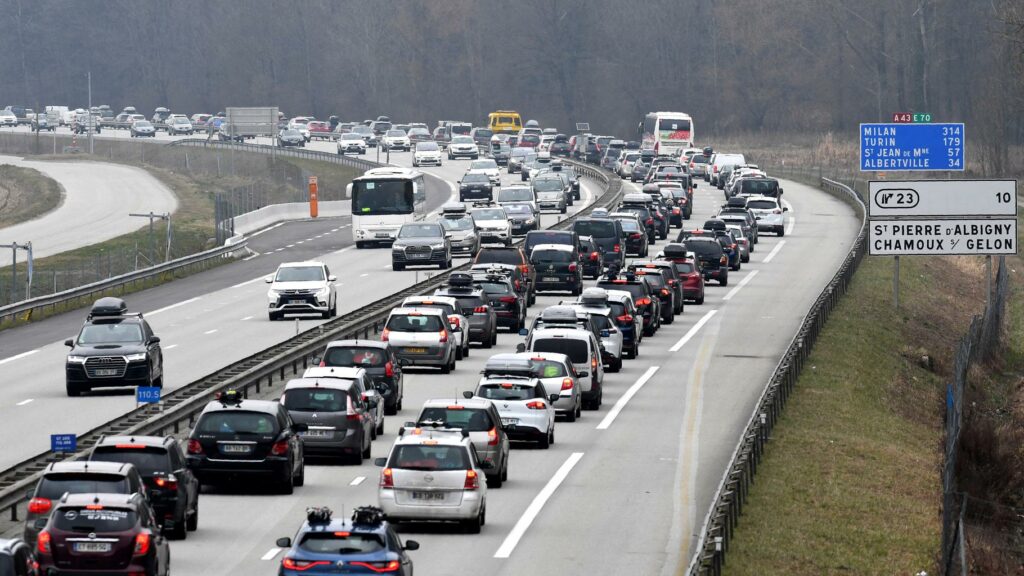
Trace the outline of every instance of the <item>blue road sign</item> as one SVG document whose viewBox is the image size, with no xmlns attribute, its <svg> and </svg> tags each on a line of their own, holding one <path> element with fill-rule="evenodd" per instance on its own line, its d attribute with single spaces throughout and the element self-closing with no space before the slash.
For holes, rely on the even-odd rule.
<svg viewBox="0 0 1024 576">
<path fill-rule="evenodd" d="M 161 399 L 161 388 L 157 387 L 143 387 L 139 386 L 137 390 L 136 398 L 138 403 L 158 403 Z"/>
<path fill-rule="evenodd" d="M 74 453 L 77 449 L 77 436 L 74 434 L 50 434 L 51 444 L 51 451 L 61 453 Z"/>
<path fill-rule="evenodd" d="M 965 166 L 964 155 L 965 144 L 963 123 L 932 124 L 922 123 L 909 124 L 879 123 L 877 124 L 860 124 L 860 171 L 876 172 L 899 171 L 963 171 Z"/>
</svg>

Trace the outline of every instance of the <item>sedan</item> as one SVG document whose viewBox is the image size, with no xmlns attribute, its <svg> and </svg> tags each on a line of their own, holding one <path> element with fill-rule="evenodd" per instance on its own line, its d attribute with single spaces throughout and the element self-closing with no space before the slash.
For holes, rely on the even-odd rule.
<svg viewBox="0 0 1024 576">
<path fill-rule="evenodd" d="M 131 125 L 130 132 L 130 137 L 155 137 L 156 131 L 155 127 L 151 122 L 144 120 L 137 120 Z"/>
</svg>

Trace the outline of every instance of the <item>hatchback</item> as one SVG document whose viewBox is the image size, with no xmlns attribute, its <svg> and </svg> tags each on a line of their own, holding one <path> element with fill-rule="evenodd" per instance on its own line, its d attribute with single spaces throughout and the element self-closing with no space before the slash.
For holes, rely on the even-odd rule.
<svg viewBox="0 0 1024 576">
<path fill-rule="evenodd" d="M 485 374 L 470 397 L 481 397 L 492 401 L 496 407 L 501 418 L 502 426 L 512 440 L 522 440 L 536 443 L 541 449 L 548 449 L 555 439 L 555 411 L 552 403 L 558 400 L 559 394 L 549 395 L 540 380 L 531 376 L 507 375 L 495 374 L 491 376 Z"/>
<path fill-rule="evenodd" d="M 509 438 L 502 427 L 499 413 L 491 401 L 478 398 L 463 399 L 430 399 L 425 402 L 417 419 L 412 425 L 425 427 L 436 426 L 466 431 L 486 472 L 487 486 L 499 489 L 508 478 Z"/>
<path fill-rule="evenodd" d="M 398 308 L 391 311 L 381 336 L 382 341 L 389 342 L 396 354 L 407 366 L 432 366 L 440 368 L 445 375 L 455 368 L 456 360 L 456 345 L 448 318 L 441 310 L 430 308 Z"/>
</svg>

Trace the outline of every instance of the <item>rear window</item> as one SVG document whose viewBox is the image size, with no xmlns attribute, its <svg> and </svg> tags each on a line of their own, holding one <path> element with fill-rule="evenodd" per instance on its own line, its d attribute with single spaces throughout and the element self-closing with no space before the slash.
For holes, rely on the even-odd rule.
<svg viewBox="0 0 1024 576">
<path fill-rule="evenodd" d="M 526 384 L 510 383 L 495 383 L 482 385 L 478 389 L 476 395 L 485 398 L 492 400 L 524 400 L 536 397 L 536 391 L 534 387 Z"/>
<path fill-rule="evenodd" d="M 479 296 L 457 296 L 461 310 L 464 315 L 472 315 L 477 307 L 486 306 L 488 303 L 484 301 L 484 299 Z"/>
<path fill-rule="evenodd" d="M 82 507 L 61 507 L 52 514 L 52 520 L 56 528 L 60 530 L 82 533 L 99 533 L 122 532 L 131 529 L 136 523 L 136 515 L 134 511 L 122 508 L 111 508 L 89 509 Z"/>
<path fill-rule="evenodd" d="M 614 222 L 606 220 L 579 220 L 574 223 L 574 229 L 580 236 L 589 236 L 597 238 L 613 238 L 617 236 L 617 231 Z"/>
<path fill-rule="evenodd" d="M 624 232 L 639 232 L 640 228 L 638 224 L 634 221 L 630 220 L 621 220 L 620 224 Z"/>
<path fill-rule="evenodd" d="M 476 137 L 481 138 L 489 138 L 493 135 L 493 131 L 489 129 L 477 129 L 475 133 Z"/>
<path fill-rule="evenodd" d="M 750 200 L 747 205 L 748 208 L 753 209 L 769 210 L 778 208 L 778 204 L 774 201 L 770 200 Z"/>
<path fill-rule="evenodd" d="M 383 366 L 387 362 L 386 353 L 382 350 L 374 348 L 346 347 L 333 347 L 328 349 L 322 361 L 325 366 L 338 367 L 378 367 Z"/>
<path fill-rule="evenodd" d="M 568 375 L 565 365 L 560 362 L 549 360 L 539 360 L 535 359 L 531 361 L 535 369 L 535 374 L 540 378 L 549 378 L 564 377 Z"/>
<path fill-rule="evenodd" d="M 284 405 L 289 411 L 300 412 L 340 412 L 347 411 L 347 396 L 342 390 L 311 387 L 313 388 L 297 388 L 286 391 L 284 395 Z"/>
<path fill-rule="evenodd" d="M 419 333 L 432 332 L 439 332 L 443 327 L 440 318 L 433 315 L 423 315 L 401 314 L 391 316 L 388 321 L 386 328 L 393 331 L 402 332 L 415 332 Z"/>
<path fill-rule="evenodd" d="M 382 551 L 386 548 L 380 535 L 370 533 L 336 532 L 311 532 L 304 535 L 299 544 L 299 548 L 312 553 L 333 554 L 365 554 Z"/>
<path fill-rule="evenodd" d="M 591 322 L 597 330 L 605 330 L 611 328 L 611 323 L 610 319 L 606 316 L 601 315 L 597 314 L 592 314 L 590 317 Z"/>
<path fill-rule="evenodd" d="M 665 286 L 665 281 L 664 277 L 660 274 L 649 273 L 642 271 L 637 271 L 637 275 L 645 278 L 647 282 L 651 284 L 655 288 L 661 288 Z"/>
<path fill-rule="evenodd" d="M 466 450 L 460 446 L 442 445 L 398 445 L 390 457 L 389 467 L 403 469 L 428 471 L 461 470 L 469 469 L 469 456 Z"/>
<path fill-rule="evenodd" d="M 705 257 L 711 256 L 718 257 L 722 254 L 722 247 L 717 241 L 711 240 L 701 240 L 691 239 L 683 242 L 686 250 Z"/>
<path fill-rule="evenodd" d="M 429 407 L 424 409 L 419 418 L 419 422 L 438 421 L 448 426 L 467 430 L 471 432 L 481 432 L 491 430 L 495 426 L 486 410 L 462 408 Z"/>
<path fill-rule="evenodd" d="M 609 301 L 609 307 L 611 310 L 613 316 L 618 317 L 626 314 L 626 308 L 624 304 L 619 302 Z"/>
<path fill-rule="evenodd" d="M 695 164 L 705 164 L 708 162 L 708 158 L 702 155 L 695 155 L 691 157 L 691 162 Z"/>
<path fill-rule="evenodd" d="M 246 435 L 268 435 L 277 433 L 276 419 L 268 414 L 256 412 L 234 411 L 220 411 L 209 413 L 201 417 L 195 430 L 200 433 L 216 434 L 221 433 Z"/>
<path fill-rule="evenodd" d="M 687 274 L 693 272 L 694 268 L 692 264 L 686 263 L 678 262 L 674 263 L 677 273 L 682 274 Z"/>
<path fill-rule="evenodd" d="M 635 301 L 640 298 L 647 296 L 642 285 L 626 283 L 598 282 L 597 286 L 603 288 L 611 290 L 620 290 L 629 292 Z"/>
<path fill-rule="evenodd" d="M 129 494 L 129 487 L 126 477 L 119 475 L 91 473 L 87 474 L 68 473 L 70 474 L 49 474 L 41 479 L 36 495 L 38 497 L 54 500 L 60 499 L 64 493 L 78 494 L 83 493 L 100 493 Z"/>
<path fill-rule="evenodd" d="M 149 476 L 159 472 L 168 472 L 173 471 L 170 463 L 168 454 L 166 449 L 161 447 L 126 447 L 131 445 L 126 445 L 125 447 L 109 446 L 98 447 L 90 457 L 90 461 L 101 461 L 133 464 L 142 475 Z"/>
<path fill-rule="evenodd" d="M 573 245 L 573 238 L 572 234 L 565 232 L 551 231 L 535 232 L 531 231 L 527 235 L 524 246 L 527 253 L 531 253 L 534 247 L 541 244 L 556 244 Z"/>
<path fill-rule="evenodd" d="M 497 282 L 491 282 L 483 281 L 479 283 L 486 294 L 496 294 L 503 295 L 512 293 L 512 289 L 508 284 Z"/>
<path fill-rule="evenodd" d="M 533 134 L 527 134 L 521 137 L 520 142 L 525 143 L 540 144 L 540 136 Z"/>
<path fill-rule="evenodd" d="M 549 352 L 565 354 L 574 363 L 579 364 L 589 362 L 589 357 L 588 342 L 584 340 L 569 338 L 538 338 L 532 341 L 532 350 L 538 352 Z"/>
<path fill-rule="evenodd" d="M 522 264 L 522 257 L 518 250 L 484 249 L 479 252 L 475 263 L 498 263 L 503 264 L 518 265 Z"/>
<path fill-rule="evenodd" d="M 558 250 L 539 249 L 532 252 L 531 259 L 533 262 L 556 263 L 568 263 L 573 261 L 573 256 L 571 252 Z"/>
</svg>

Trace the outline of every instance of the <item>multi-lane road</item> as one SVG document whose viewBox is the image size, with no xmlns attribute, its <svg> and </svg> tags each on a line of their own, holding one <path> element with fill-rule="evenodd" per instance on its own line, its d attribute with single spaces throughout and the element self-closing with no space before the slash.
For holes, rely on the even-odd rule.
<svg viewBox="0 0 1024 576">
<path fill-rule="evenodd" d="M 791 208 L 785 238 L 763 235 L 749 263 L 730 275 L 729 287 L 709 286 L 704 305 L 687 305 L 684 314 L 643 342 L 639 359 L 625 362 L 622 372 L 606 376 L 605 405 L 574 423 L 558 422 L 555 445 L 549 450 L 513 449 L 508 484 L 489 493 L 487 525 L 481 535 L 462 535 L 447 527 L 414 529 L 423 547 L 412 554 L 420 574 L 674 574 L 686 558 L 734 445 L 767 379 L 811 303 L 846 255 L 859 225 L 850 207 L 819 190 L 785 181 L 785 198 Z M 130 297 L 131 308 L 145 311 L 166 348 L 167 386 L 173 388 L 295 333 L 294 322 L 272 323 L 266 321 L 263 276 L 272 272 L 278 261 L 319 257 L 340 277 L 343 312 L 414 282 L 417 272 L 391 272 L 388 250 L 355 250 L 345 218 L 328 221 L 287 223 L 254 237 L 249 245 L 261 255 Z M 282 552 L 273 546 L 276 537 L 290 536 L 303 519 L 306 505 L 328 505 L 339 511 L 376 501 L 377 467 L 315 463 L 307 468 L 306 485 L 290 496 L 270 495 L 241 485 L 230 492 L 203 493 L 199 531 L 172 545 L 173 567 L 178 574 L 274 574 Z M 50 432 L 80 432 L 132 407 L 134 396 L 114 394 L 71 399 L 64 397 L 62 340 L 72 335 L 84 316 L 78 312 L 0 334 L 0 378 L 7 384 L 0 392 L 0 437 L 24 439 L 17 446 L 6 443 L 0 461 L 5 466 L 46 448 Z M 373 443 L 373 456 L 385 456 L 401 422 L 413 419 L 423 401 L 473 388 L 487 355 L 512 350 L 522 337 L 502 332 L 495 350 L 476 350 L 449 375 L 425 371 L 407 374 L 405 411 L 387 420 L 386 434 Z M 428 184 L 432 207 L 447 200 L 467 161 L 445 162 L 444 167 L 423 169 L 437 177 Z M 701 182 L 696 194 L 693 223 L 701 223 L 722 202 L 721 192 Z M 530 312 L 533 316 L 565 295 L 542 295 Z M 584 201 L 601 192 L 596 182 L 584 181 Z M 409 165 L 409 154 L 391 155 L 394 164 Z M 330 150 L 330 142 L 310 146 Z M 545 226 L 558 216 L 545 214 Z"/>
</svg>

